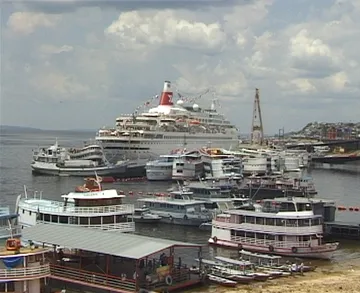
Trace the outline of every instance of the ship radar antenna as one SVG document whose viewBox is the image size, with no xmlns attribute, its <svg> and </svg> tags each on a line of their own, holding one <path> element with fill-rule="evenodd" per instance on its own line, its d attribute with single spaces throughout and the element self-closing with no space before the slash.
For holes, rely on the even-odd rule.
<svg viewBox="0 0 360 293">
<path fill-rule="evenodd" d="M 256 88 L 254 103 L 251 133 L 251 144 L 258 144 L 262 145 L 264 137 L 262 120 L 260 104 L 259 89 Z"/>
</svg>

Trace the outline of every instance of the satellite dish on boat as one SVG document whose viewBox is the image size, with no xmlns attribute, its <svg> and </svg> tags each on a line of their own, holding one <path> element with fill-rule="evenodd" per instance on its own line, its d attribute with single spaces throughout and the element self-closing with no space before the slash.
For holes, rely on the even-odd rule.
<svg viewBox="0 0 360 293">
<path fill-rule="evenodd" d="M 193 104 L 193 110 L 196 111 L 199 109 L 199 105 L 197 104 Z"/>
</svg>

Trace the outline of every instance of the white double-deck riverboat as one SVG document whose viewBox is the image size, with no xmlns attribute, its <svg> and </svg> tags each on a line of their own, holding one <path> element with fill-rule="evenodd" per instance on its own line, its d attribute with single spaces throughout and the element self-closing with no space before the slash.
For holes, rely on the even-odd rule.
<svg viewBox="0 0 360 293">
<path fill-rule="evenodd" d="M 35 225 L 38 223 L 45 223 L 57 225 L 64 225 L 79 226 L 112 231 L 127 232 L 131 232 L 135 231 L 135 225 L 130 216 L 134 213 L 134 205 L 130 204 L 123 204 L 122 200 L 126 196 L 117 193 L 116 189 L 102 190 L 100 183 L 100 179 L 87 178 L 86 185 L 76 188 L 76 191 L 62 196 L 63 201 L 57 201 L 42 198 L 42 193 L 34 192 L 33 196 L 29 197 L 25 187 L 25 195 L 19 195 L 17 199 L 16 208 L 19 218 L 19 224 L 24 228 Z"/>
<path fill-rule="evenodd" d="M 264 200 L 262 204 L 255 204 L 246 209 L 242 208 L 235 210 L 229 210 L 217 216 L 212 222 L 212 233 L 209 243 L 217 245 L 281 255 L 298 257 L 319 258 L 327 259 L 331 257 L 334 252 L 338 247 L 339 243 L 325 243 L 323 240 L 323 225 L 324 205 L 332 206 L 333 202 L 318 199 L 296 198 L 276 198 L 272 200 Z"/>
</svg>

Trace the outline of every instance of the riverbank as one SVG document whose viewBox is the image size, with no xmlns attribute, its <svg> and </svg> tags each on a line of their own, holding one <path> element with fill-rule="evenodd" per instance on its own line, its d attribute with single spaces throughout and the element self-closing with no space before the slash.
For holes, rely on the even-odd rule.
<svg viewBox="0 0 360 293">
<path fill-rule="evenodd" d="M 356 293 L 360 292 L 360 266 L 358 263 L 355 265 L 350 264 L 344 265 L 337 264 L 329 268 L 330 267 L 318 268 L 315 272 L 303 274 L 303 276 L 299 275 L 292 276 L 292 277 L 276 279 L 262 283 L 255 283 L 251 285 L 245 286 L 238 285 L 235 289 L 231 289 L 220 287 L 212 287 L 205 292 L 220 293 L 280 293 L 285 292 L 308 293 L 316 292 L 317 293 Z"/>
</svg>

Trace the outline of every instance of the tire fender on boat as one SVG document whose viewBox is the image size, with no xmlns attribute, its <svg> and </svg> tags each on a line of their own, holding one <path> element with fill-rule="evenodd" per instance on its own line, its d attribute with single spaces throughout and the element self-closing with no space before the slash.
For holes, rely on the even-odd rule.
<svg viewBox="0 0 360 293">
<path fill-rule="evenodd" d="M 214 243 L 216 243 L 218 239 L 217 238 L 215 235 L 212 239 L 213 239 Z"/>
<path fill-rule="evenodd" d="M 165 279 L 165 281 L 168 286 L 171 286 L 173 281 L 171 275 L 167 275 Z"/>
<path fill-rule="evenodd" d="M 188 216 L 186 215 L 184 215 L 183 219 L 186 220 L 188 219 Z"/>
<path fill-rule="evenodd" d="M 169 216 L 169 220 L 172 222 L 173 222 L 173 218 L 170 214 Z"/>
<path fill-rule="evenodd" d="M 243 247 L 241 243 L 238 244 L 238 249 L 241 250 L 243 249 Z"/>
<path fill-rule="evenodd" d="M 271 245 L 269 245 L 269 251 L 272 252 L 274 251 L 274 247 Z"/>
<path fill-rule="evenodd" d="M 294 253 L 298 253 L 296 252 L 298 251 L 296 247 L 292 247 L 291 251 Z"/>
</svg>

